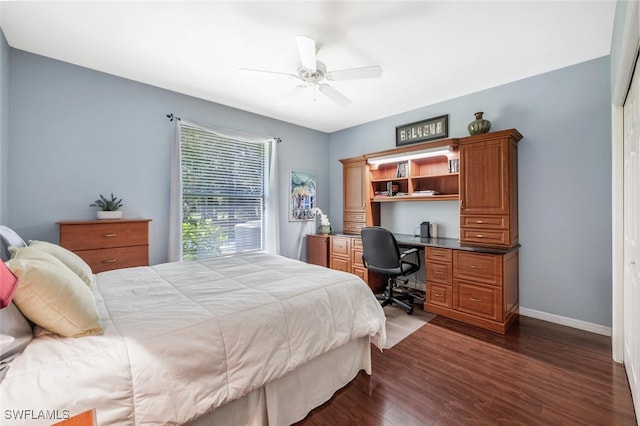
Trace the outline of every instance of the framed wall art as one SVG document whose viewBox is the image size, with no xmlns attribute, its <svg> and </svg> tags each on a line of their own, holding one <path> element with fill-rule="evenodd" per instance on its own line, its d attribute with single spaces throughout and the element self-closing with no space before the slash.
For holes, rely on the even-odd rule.
<svg viewBox="0 0 640 426">
<path fill-rule="evenodd" d="M 303 171 L 290 171 L 290 192 L 289 215 L 289 221 L 310 221 L 315 219 L 316 195 L 317 175 L 315 172 Z"/>
<path fill-rule="evenodd" d="M 405 145 L 448 137 L 448 114 L 396 127 L 396 146 L 400 146 Z"/>
</svg>

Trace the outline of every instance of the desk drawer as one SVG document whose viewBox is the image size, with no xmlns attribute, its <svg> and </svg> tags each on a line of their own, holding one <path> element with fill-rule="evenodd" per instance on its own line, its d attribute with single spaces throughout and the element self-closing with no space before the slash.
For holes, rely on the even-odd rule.
<svg viewBox="0 0 640 426">
<path fill-rule="evenodd" d="M 333 236 L 330 238 L 331 242 L 331 247 L 330 252 L 331 256 L 338 256 L 343 257 L 350 258 L 350 243 L 351 237 L 341 237 Z"/>
<path fill-rule="evenodd" d="M 452 263 L 442 263 L 430 261 L 426 266 L 426 278 L 428 282 L 432 282 L 450 286 L 452 283 Z"/>
<path fill-rule="evenodd" d="M 333 257 L 333 255 L 330 259 L 330 268 L 336 270 L 352 273 L 350 260 L 338 257 Z"/>
<path fill-rule="evenodd" d="M 366 222 L 366 215 L 364 212 L 360 213 L 353 213 L 345 212 L 343 215 L 343 221 L 346 222 Z"/>
<path fill-rule="evenodd" d="M 503 281 L 502 272 L 502 256 L 500 255 L 477 253 L 459 250 L 454 253 L 453 272 L 454 278 L 460 278 L 496 286 L 502 286 Z"/>
<path fill-rule="evenodd" d="M 148 245 L 140 246 L 113 248 L 94 250 L 87 250 L 75 251 L 91 268 L 93 273 L 97 273 L 110 270 L 138 266 L 149 266 L 149 261 L 148 254 L 149 250 Z"/>
<path fill-rule="evenodd" d="M 464 215 L 461 215 L 461 221 L 460 226 L 466 228 L 496 229 L 508 229 L 508 216 L 503 215 L 497 216 Z"/>
<path fill-rule="evenodd" d="M 452 250 L 444 248 L 434 247 L 428 246 L 430 247 L 426 247 L 426 259 L 431 260 L 442 262 L 452 262 Z"/>
<path fill-rule="evenodd" d="M 461 240 L 468 244 L 471 243 L 475 243 L 479 245 L 492 246 L 509 246 L 510 242 L 510 234 L 508 230 L 491 230 L 483 229 L 461 228 Z"/>
<path fill-rule="evenodd" d="M 118 247 L 148 245 L 148 221 L 134 222 L 126 222 L 122 223 L 113 221 L 115 222 L 76 224 L 70 225 L 60 224 L 60 245 L 72 251 Z"/>
<path fill-rule="evenodd" d="M 343 232 L 346 234 L 351 234 L 360 235 L 361 230 L 365 227 L 366 227 L 366 223 L 364 222 L 344 221 L 343 226 Z"/>
<path fill-rule="evenodd" d="M 502 296 L 502 292 L 500 288 L 482 286 L 472 283 L 459 280 L 454 280 L 454 286 L 455 290 L 454 299 L 454 309 L 463 312 L 495 321 L 502 321 L 503 311 Z"/>
<path fill-rule="evenodd" d="M 452 307 L 452 287 L 443 286 L 427 283 L 427 298 L 426 303 L 436 305 L 448 308 Z"/>
</svg>

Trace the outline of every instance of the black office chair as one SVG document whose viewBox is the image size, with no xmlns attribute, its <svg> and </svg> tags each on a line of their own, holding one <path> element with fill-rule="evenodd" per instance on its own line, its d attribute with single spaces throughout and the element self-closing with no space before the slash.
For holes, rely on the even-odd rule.
<svg viewBox="0 0 640 426">
<path fill-rule="evenodd" d="M 410 316 L 413 312 L 413 297 L 407 293 L 401 294 L 393 292 L 397 280 L 406 284 L 408 280 L 407 275 L 414 273 L 420 269 L 420 256 L 416 254 L 417 264 L 403 260 L 407 255 L 419 252 L 417 248 L 413 248 L 401 253 L 394 235 L 388 230 L 381 227 L 365 227 L 361 231 L 363 250 L 362 258 L 364 266 L 370 271 L 384 275 L 387 279 L 387 287 L 384 295 L 380 298 L 382 307 L 391 304 L 396 304 L 404 307 Z"/>
</svg>

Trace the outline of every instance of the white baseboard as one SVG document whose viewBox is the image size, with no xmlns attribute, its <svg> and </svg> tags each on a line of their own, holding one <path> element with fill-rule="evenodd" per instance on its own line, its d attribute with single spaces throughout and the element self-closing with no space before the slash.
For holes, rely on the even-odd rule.
<svg viewBox="0 0 640 426">
<path fill-rule="evenodd" d="M 574 328 L 607 336 L 611 336 L 612 331 L 611 327 L 608 327 L 584 321 L 562 316 L 526 308 L 520 306 L 519 311 L 520 315 L 538 319 Z"/>
</svg>

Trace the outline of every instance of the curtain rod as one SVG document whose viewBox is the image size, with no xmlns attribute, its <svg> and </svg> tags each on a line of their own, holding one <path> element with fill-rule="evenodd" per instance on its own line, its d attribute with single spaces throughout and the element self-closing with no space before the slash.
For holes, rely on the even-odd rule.
<svg viewBox="0 0 640 426">
<path fill-rule="evenodd" d="M 166 117 L 169 118 L 169 119 L 172 123 L 174 119 L 178 121 L 182 120 L 181 119 L 180 117 L 174 116 L 173 112 L 169 114 L 167 114 Z M 282 139 L 278 137 L 275 137 L 274 139 L 278 144 L 282 142 Z"/>
</svg>

